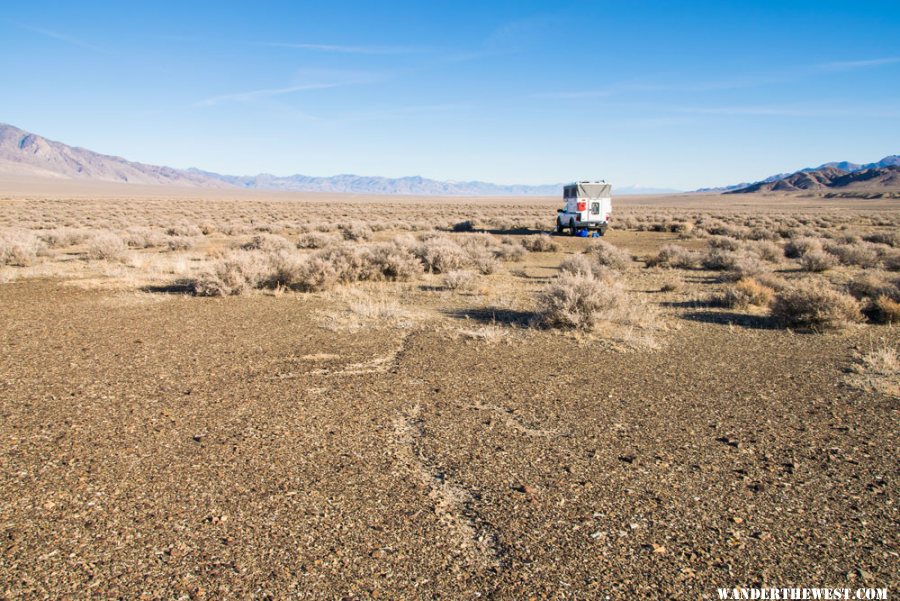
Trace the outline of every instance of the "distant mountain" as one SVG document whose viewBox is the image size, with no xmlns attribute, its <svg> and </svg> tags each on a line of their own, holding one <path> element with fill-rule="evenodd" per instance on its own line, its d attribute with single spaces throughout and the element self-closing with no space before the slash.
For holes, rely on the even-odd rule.
<svg viewBox="0 0 900 601">
<path fill-rule="evenodd" d="M 766 185 L 790 178 L 798 174 L 816 172 L 828 169 L 837 169 L 844 172 L 849 173 L 871 169 L 895 166 L 900 166 L 900 155 L 890 155 L 876 162 L 864 164 L 859 164 L 846 161 L 824 163 L 816 167 L 809 167 L 801 169 L 793 173 L 782 173 L 770 176 L 757 182 L 745 182 L 726 186 L 697 189 L 696 192 L 719 192 L 726 193 L 734 191 L 751 191 L 750 187 L 757 191 L 768 187 Z M 791 189 L 792 183 L 782 184 L 778 189 Z M 803 184 L 803 178 L 797 178 L 798 184 L 813 186 L 812 182 Z M 821 179 L 820 175 L 815 175 L 813 180 Z M 797 188 L 801 189 L 811 189 L 809 188 Z"/>
<path fill-rule="evenodd" d="M 0 124 L 0 173 L 5 173 L 62 179 L 69 179 L 146 184 L 160 184 L 222 188 L 227 186 L 221 182 L 177 169 L 149 165 L 128 161 L 120 157 L 106 155 L 52 141 L 9 125 Z"/>
<path fill-rule="evenodd" d="M 534 195 L 555 196 L 561 194 L 562 184 L 542 185 L 533 186 L 525 185 L 503 185 L 477 181 L 441 181 L 415 176 L 392 178 L 346 174 L 327 177 L 319 177 L 302 175 L 278 176 L 267 174 L 252 176 L 240 176 L 224 175 L 190 168 L 188 172 L 203 177 L 217 180 L 231 186 L 248 189 L 291 191 L 298 192 L 324 192 L 395 195 L 441 195 L 456 196 L 460 195 L 483 196 L 507 195 L 512 196 Z"/>
<path fill-rule="evenodd" d="M 282 176 L 263 174 L 252 176 L 225 175 L 193 168 L 184 170 L 132 162 L 119 157 L 100 154 L 47 139 L 12 126 L 0 123 L 0 174 L 24 175 L 36 177 L 127 183 L 187 186 L 210 188 L 238 188 L 262 190 L 400 195 L 495 196 L 560 196 L 563 184 L 535 185 L 503 185 L 477 181 L 439 181 L 416 176 L 395 178 L 359 176 L 346 174 L 329 177 L 315 177 L 302 175 Z M 671 192 L 675 190 L 631 186 L 615 190 L 618 194 L 649 194 Z"/>
<path fill-rule="evenodd" d="M 900 166 L 896 165 L 871 167 L 863 166 L 852 171 L 832 166 L 826 166 L 818 169 L 804 170 L 770 181 L 762 181 L 739 189 L 725 192 L 729 194 L 760 192 L 787 192 L 832 190 L 853 191 L 867 191 L 894 190 L 900 189 Z"/>
</svg>

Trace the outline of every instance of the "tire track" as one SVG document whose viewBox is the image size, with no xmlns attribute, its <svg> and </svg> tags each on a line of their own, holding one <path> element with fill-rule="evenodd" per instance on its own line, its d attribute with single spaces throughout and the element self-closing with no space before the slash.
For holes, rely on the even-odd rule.
<svg viewBox="0 0 900 601">
<path fill-rule="evenodd" d="M 396 458 L 402 469 L 423 486 L 443 527 L 447 530 L 456 545 L 457 549 L 469 564 L 483 570 L 499 571 L 503 566 L 503 550 L 495 531 L 481 519 L 474 507 L 475 499 L 468 490 L 449 481 L 441 469 L 426 458 L 419 447 L 419 442 L 424 435 L 424 421 L 421 416 L 421 406 L 417 404 L 409 414 L 399 416 L 394 421 L 394 438 Z"/>
</svg>

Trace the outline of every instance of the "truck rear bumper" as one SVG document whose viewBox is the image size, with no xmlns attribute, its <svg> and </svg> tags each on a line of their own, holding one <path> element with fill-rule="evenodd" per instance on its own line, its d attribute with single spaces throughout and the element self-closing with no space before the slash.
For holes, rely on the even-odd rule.
<svg viewBox="0 0 900 601">
<path fill-rule="evenodd" d="M 606 228 L 609 222 L 601 221 L 584 221 L 580 222 L 576 221 L 573 225 L 577 228 L 596 229 Z"/>
</svg>

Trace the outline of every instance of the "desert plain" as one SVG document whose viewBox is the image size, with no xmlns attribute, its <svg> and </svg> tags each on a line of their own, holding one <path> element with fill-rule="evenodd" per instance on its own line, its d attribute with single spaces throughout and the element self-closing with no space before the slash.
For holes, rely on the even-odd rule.
<svg viewBox="0 0 900 601">
<path fill-rule="evenodd" d="M 716 587 L 757 586 L 889 587 L 898 586 L 898 317 L 900 310 L 900 205 L 892 198 L 857 199 L 785 194 L 616 197 L 612 226 L 602 239 L 552 235 L 557 198 L 421 198 L 178 190 L 151 186 L 5 185 L 0 202 L 0 590 L 6 598 L 238 599 L 626 599 L 716 599 Z"/>
</svg>

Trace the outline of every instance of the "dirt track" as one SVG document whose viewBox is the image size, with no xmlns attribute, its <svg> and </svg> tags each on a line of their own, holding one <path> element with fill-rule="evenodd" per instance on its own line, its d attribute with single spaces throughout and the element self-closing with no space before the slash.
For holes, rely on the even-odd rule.
<svg viewBox="0 0 900 601">
<path fill-rule="evenodd" d="M 626 352 L 550 332 L 514 331 L 501 343 L 487 344 L 451 335 L 460 311 L 402 329 L 388 327 L 350 334 L 318 327 L 325 300 L 297 295 L 213 299 L 82 290 L 58 281 L 22 281 L 0 286 L 0 412 L 0 584 L 8 597 L 90 597 L 329 598 L 342 597 L 423 598 L 634 598 L 695 598 L 715 595 L 715 587 L 758 584 L 820 586 L 897 586 L 897 400 L 851 390 L 841 380 L 855 349 L 871 344 L 872 328 L 844 334 L 795 334 L 717 310 L 676 306 L 667 309 L 678 329 L 668 333 L 663 349 Z M 523 277 L 549 267 L 523 268 Z"/>
</svg>

